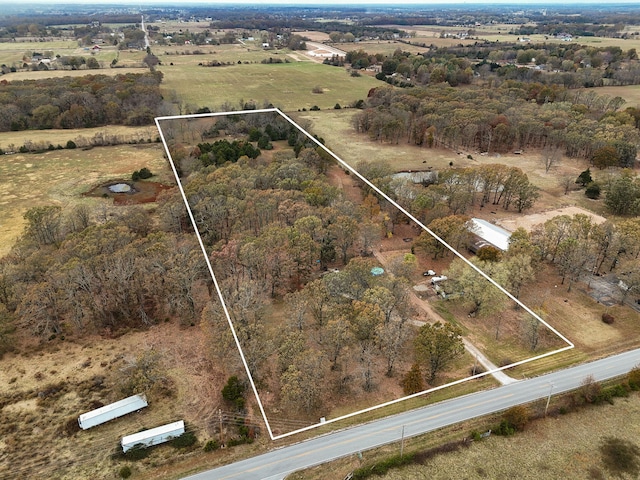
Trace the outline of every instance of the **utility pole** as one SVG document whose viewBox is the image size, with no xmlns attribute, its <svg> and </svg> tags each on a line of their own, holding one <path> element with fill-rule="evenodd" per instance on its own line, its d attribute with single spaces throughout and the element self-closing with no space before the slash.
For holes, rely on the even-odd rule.
<svg viewBox="0 0 640 480">
<path fill-rule="evenodd" d="M 545 408 L 544 414 L 545 418 L 547 415 L 548 407 L 549 407 L 552 390 L 554 386 L 553 383 L 550 383 L 550 387 L 548 396 Z"/>
<path fill-rule="evenodd" d="M 405 425 L 403 425 L 402 428 L 401 441 L 401 445 L 400 456 L 402 459 L 403 455 L 404 445 L 404 441 Z"/>
<path fill-rule="evenodd" d="M 220 444 L 221 448 L 224 447 L 223 425 L 222 420 L 222 412 L 220 408 L 218 411 L 219 420 L 220 436 Z"/>
</svg>

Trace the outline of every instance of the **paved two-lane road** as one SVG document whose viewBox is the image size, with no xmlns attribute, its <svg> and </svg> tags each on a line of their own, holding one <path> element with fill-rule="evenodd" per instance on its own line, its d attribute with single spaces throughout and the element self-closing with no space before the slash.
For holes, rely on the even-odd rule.
<svg viewBox="0 0 640 480">
<path fill-rule="evenodd" d="M 189 480 L 223 480 L 227 479 L 256 480 L 279 480 L 291 472 L 330 461 L 384 444 L 399 441 L 404 427 L 404 437 L 414 436 L 473 418 L 500 411 L 516 405 L 547 397 L 550 391 L 555 394 L 578 388 L 587 376 L 592 375 L 597 382 L 622 375 L 640 363 L 640 349 L 593 362 L 481 392 L 461 397 L 326 435 L 285 447 L 248 459 L 188 477 Z"/>
</svg>

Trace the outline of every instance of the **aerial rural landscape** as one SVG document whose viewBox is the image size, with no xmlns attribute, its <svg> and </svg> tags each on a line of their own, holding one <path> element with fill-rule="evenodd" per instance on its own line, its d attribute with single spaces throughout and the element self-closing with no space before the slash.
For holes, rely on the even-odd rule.
<svg viewBox="0 0 640 480">
<path fill-rule="evenodd" d="M 218 479 L 629 478 L 640 477 L 640 64 L 640 7 L 630 2 L 601 5 L 523 4 L 346 4 L 101 3 L 4 5 L 0 22 L 0 478 L 105 479 Z"/>
</svg>

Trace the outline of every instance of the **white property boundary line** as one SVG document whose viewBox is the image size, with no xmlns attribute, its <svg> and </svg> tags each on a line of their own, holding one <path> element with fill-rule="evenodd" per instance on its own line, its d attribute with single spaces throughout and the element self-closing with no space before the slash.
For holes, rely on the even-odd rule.
<svg viewBox="0 0 640 480">
<path fill-rule="evenodd" d="M 262 109 L 157 117 L 155 122 L 180 191 L 206 262 L 210 274 L 247 374 L 268 432 L 271 439 L 276 440 L 309 430 L 404 401 L 416 397 L 501 371 L 516 366 L 537 360 L 574 348 L 574 344 L 500 285 L 418 220 L 411 214 L 335 154 L 289 117 L 277 108 Z M 435 238 L 454 254 L 518 305 L 553 332 L 568 345 L 565 347 L 479 374 L 436 387 L 414 394 L 386 402 L 351 413 L 279 435 L 274 436 L 241 346 L 227 307 L 192 212 L 160 125 L 160 121 L 251 114 L 258 113 L 275 113 L 279 115 L 300 131 L 332 157 L 342 166 L 360 179 L 387 201 L 396 207 L 410 219 Z"/>
</svg>

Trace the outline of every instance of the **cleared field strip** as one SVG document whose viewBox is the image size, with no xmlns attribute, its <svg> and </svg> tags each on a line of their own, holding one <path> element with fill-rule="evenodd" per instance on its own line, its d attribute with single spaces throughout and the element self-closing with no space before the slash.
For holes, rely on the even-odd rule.
<svg viewBox="0 0 640 480">
<path fill-rule="evenodd" d="M 164 74 L 162 88 L 168 91 L 174 91 L 185 104 L 217 110 L 224 103 L 236 106 L 253 99 L 261 107 L 265 101 L 287 111 L 305 108 L 308 109 L 315 105 L 322 109 L 333 108 L 337 102 L 343 107 L 359 99 L 365 98 L 370 88 L 380 86 L 381 82 L 369 76 L 352 77 L 343 69 L 310 62 L 297 62 L 286 64 L 245 64 L 220 67 L 204 67 L 195 65 L 169 66 L 165 64 L 159 68 Z M 311 93 L 316 86 L 322 88 L 324 93 L 320 94 Z"/>
</svg>

